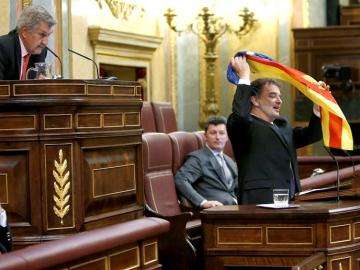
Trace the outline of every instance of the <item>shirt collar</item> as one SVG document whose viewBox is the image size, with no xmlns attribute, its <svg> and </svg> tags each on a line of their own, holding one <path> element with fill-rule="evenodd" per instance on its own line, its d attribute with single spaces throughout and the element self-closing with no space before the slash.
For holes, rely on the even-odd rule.
<svg viewBox="0 0 360 270">
<path fill-rule="evenodd" d="M 223 155 L 223 151 L 214 150 L 212 149 L 206 144 L 206 146 L 212 153 L 215 157 L 218 155 L 218 154 Z"/>
<path fill-rule="evenodd" d="M 23 43 L 22 39 L 21 39 L 19 35 L 20 46 L 21 48 L 21 56 L 22 58 L 28 54 L 29 54 Z"/>
</svg>

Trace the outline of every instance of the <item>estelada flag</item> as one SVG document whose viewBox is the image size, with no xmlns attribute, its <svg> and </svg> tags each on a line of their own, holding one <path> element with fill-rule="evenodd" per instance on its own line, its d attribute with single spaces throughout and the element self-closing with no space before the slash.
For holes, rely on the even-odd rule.
<svg viewBox="0 0 360 270">
<path fill-rule="evenodd" d="M 265 55 L 247 51 L 240 51 L 235 56 L 245 55 L 248 63 L 252 72 L 257 73 L 263 77 L 268 77 L 283 80 L 288 82 L 300 91 L 312 101 L 320 106 L 321 120 L 324 145 L 328 147 L 346 150 L 353 150 L 353 139 L 351 129 L 342 111 L 338 105 L 331 92 L 317 85 L 317 81 L 310 76 L 305 74 L 300 71 L 277 62 Z M 230 82 L 236 85 L 239 80 L 239 78 L 230 63 L 227 72 L 227 77 Z"/>
</svg>

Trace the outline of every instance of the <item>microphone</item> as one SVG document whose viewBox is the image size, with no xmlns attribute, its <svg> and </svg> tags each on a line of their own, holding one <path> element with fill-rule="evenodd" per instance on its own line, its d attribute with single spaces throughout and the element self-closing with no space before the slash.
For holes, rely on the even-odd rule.
<svg viewBox="0 0 360 270">
<path fill-rule="evenodd" d="M 340 202 L 340 187 L 339 170 L 339 166 L 338 162 L 336 158 L 330 150 L 330 149 L 324 146 L 324 148 L 331 157 L 335 162 L 336 163 L 337 175 L 336 188 L 337 186 L 337 202 Z"/>
<path fill-rule="evenodd" d="M 59 75 L 55 75 L 55 79 L 62 79 L 63 77 L 63 69 L 62 62 L 59 56 L 52 50 L 48 47 L 46 45 L 46 49 L 53 55 L 57 58 L 60 64 L 60 78 Z"/>
<path fill-rule="evenodd" d="M 96 69 L 97 79 L 100 79 L 99 71 L 97 63 L 92 59 L 88 57 L 73 50 L 69 48 L 68 47 L 68 51 L 86 59 L 92 62 L 94 65 Z"/>
<path fill-rule="evenodd" d="M 353 159 L 349 152 L 346 150 L 342 149 L 343 152 L 348 156 L 352 163 L 353 171 L 353 179 L 355 179 L 356 173 L 355 164 Z"/>
</svg>

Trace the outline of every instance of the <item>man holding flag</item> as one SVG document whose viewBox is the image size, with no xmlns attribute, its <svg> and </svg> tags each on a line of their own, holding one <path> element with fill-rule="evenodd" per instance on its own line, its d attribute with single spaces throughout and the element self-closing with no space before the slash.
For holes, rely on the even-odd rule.
<svg viewBox="0 0 360 270">
<path fill-rule="evenodd" d="M 273 188 L 289 189 L 290 197 L 293 198 L 295 194 L 301 191 L 296 153 L 296 149 L 313 143 L 322 139 L 322 131 L 319 106 L 315 104 L 308 126 L 303 128 L 292 128 L 289 122 L 284 118 L 280 117 L 280 111 L 282 103 L 280 86 L 275 80 L 268 78 L 261 78 L 254 81 L 250 84 L 250 68 L 245 55 L 239 55 L 231 59 L 230 67 L 238 79 L 236 91 L 233 102 L 233 113 L 228 117 L 227 129 L 233 148 L 238 167 L 239 190 L 238 197 L 239 204 L 254 204 L 273 203 Z M 318 86 L 322 87 L 327 92 L 330 88 L 323 82 L 319 82 Z"/>
</svg>

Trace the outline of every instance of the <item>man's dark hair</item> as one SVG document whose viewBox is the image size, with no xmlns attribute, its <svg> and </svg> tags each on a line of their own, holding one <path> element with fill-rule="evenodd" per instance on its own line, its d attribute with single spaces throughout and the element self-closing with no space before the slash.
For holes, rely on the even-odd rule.
<svg viewBox="0 0 360 270">
<path fill-rule="evenodd" d="M 216 126 L 222 124 L 226 125 L 227 121 L 225 117 L 221 116 L 210 116 L 207 120 L 204 127 L 205 133 L 207 132 L 208 128 L 210 125 L 214 125 Z"/>
<path fill-rule="evenodd" d="M 252 89 L 253 91 L 253 95 L 259 96 L 261 93 L 263 89 L 263 88 L 266 84 L 278 86 L 276 87 L 281 88 L 280 84 L 276 81 L 274 79 L 268 78 L 260 78 L 251 82 Z"/>
</svg>

